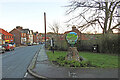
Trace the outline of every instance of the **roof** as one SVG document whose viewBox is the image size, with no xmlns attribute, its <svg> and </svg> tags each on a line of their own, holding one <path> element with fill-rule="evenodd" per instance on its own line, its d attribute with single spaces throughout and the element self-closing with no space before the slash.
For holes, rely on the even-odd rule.
<svg viewBox="0 0 120 80">
<path fill-rule="evenodd" d="M 29 31 L 29 29 L 22 29 L 21 32 L 24 33 L 28 33 Z"/>
<path fill-rule="evenodd" d="M 13 35 L 4 30 L 5 29 L 0 28 L 0 33 L 5 34 L 3 35 L 8 35 L 13 36 Z"/>
<path fill-rule="evenodd" d="M 42 37 L 42 39 L 45 39 L 45 37 Z M 49 37 L 46 37 L 46 39 L 49 39 Z"/>
</svg>

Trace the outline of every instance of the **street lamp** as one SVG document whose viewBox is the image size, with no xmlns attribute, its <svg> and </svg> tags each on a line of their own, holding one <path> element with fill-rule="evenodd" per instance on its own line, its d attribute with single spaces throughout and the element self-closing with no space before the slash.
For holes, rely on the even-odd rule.
<svg viewBox="0 0 120 80">
<path fill-rule="evenodd" d="M 46 47 L 46 13 L 44 11 L 44 19 L 45 31 L 45 49 Z"/>
</svg>

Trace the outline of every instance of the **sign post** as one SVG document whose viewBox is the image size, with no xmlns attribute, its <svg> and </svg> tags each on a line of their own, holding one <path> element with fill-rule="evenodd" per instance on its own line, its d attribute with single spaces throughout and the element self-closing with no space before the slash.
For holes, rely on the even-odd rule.
<svg viewBox="0 0 120 80">
<path fill-rule="evenodd" d="M 66 39 L 71 46 L 72 47 L 74 47 L 75 43 L 77 43 L 78 36 L 77 33 L 73 32 L 71 32 L 66 35 Z"/>
<path fill-rule="evenodd" d="M 53 52 L 54 54 L 54 41 L 52 37 L 51 42 L 51 49 Z"/>
<path fill-rule="evenodd" d="M 67 34 L 66 37 L 67 42 L 71 45 L 70 46 L 68 50 L 68 53 L 65 59 L 68 60 L 82 61 L 83 59 L 83 58 L 79 56 L 79 52 L 77 51 L 77 47 L 74 47 L 75 43 L 77 43 L 78 37 L 77 33 L 73 32 L 71 32 Z"/>
</svg>

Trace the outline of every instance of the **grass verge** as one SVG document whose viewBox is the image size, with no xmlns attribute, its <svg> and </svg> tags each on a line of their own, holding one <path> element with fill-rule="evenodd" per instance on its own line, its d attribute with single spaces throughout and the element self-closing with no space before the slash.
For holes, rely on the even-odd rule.
<svg viewBox="0 0 120 80">
<path fill-rule="evenodd" d="M 91 64 L 92 65 L 96 67 L 97 68 L 118 68 L 118 56 L 117 55 L 103 54 L 98 53 L 86 52 L 79 52 L 79 55 L 88 60 Z M 65 57 L 67 54 L 67 52 L 63 51 L 55 51 L 54 55 L 51 51 L 48 51 L 47 53 L 48 57 L 51 62 L 54 61 L 58 61 L 56 60 L 60 57 Z"/>
</svg>

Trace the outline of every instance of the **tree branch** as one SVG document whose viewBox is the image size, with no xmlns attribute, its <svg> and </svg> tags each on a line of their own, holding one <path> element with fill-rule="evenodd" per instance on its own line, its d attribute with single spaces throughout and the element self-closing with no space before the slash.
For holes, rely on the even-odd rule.
<svg viewBox="0 0 120 80">
<path fill-rule="evenodd" d="M 112 28 L 110 29 L 114 29 L 120 25 L 120 22 L 117 24 Z"/>
</svg>

